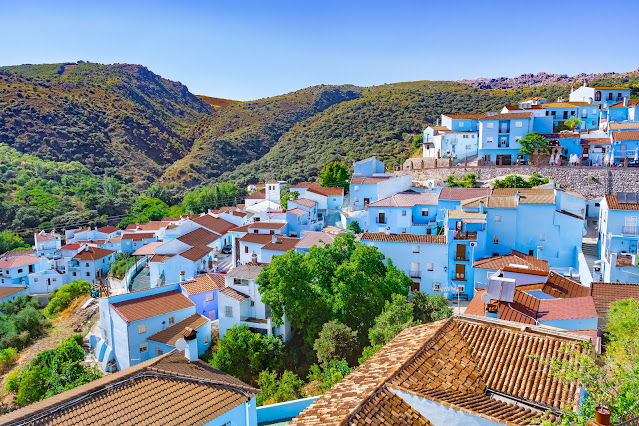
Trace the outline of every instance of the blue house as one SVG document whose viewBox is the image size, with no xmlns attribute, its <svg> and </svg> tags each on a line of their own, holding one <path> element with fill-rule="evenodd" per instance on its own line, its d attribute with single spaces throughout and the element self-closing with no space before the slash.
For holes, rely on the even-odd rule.
<svg viewBox="0 0 639 426">
<path fill-rule="evenodd" d="M 441 189 L 438 198 L 437 215 L 436 219 L 438 224 L 443 225 L 445 215 L 447 210 L 456 210 L 461 206 L 462 202 L 490 195 L 492 192 L 492 188 L 470 188 L 446 187 Z"/>
<path fill-rule="evenodd" d="M 602 269 L 602 281 L 609 282 L 639 283 L 638 265 L 637 258 L 638 251 L 639 229 L 637 222 L 639 207 L 639 194 L 619 192 L 614 195 L 606 195 L 602 200 L 600 205 L 599 228 L 599 240 Z"/>
<path fill-rule="evenodd" d="M 586 82 L 584 85 L 574 90 L 570 93 L 569 102 L 583 102 L 606 106 L 623 101 L 625 98 L 630 99 L 630 88 L 609 86 L 588 86 Z"/>
<path fill-rule="evenodd" d="M 438 195 L 433 192 L 417 192 L 410 190 L 395 194 L 369 204 L 367 225 L 370 232 L 388 232 L 396 234 L 402 233 L 417 234 L 427 234 L 436 233 L 438 227 L 436 222 Z"/>
<path fill-rule="evenodd" d="M 639 99 L 632 99 L 624 98 L 623 101 L 612 104 L 602 109 L 600 113 L 600 120 L 602 124 L 607 123 L 639 120 Z"/>
<path fill-rule="evenodd" d="M 533 112 L 526 112 L 524 113 L 513 113 L 490 115 L 483 118 L 479 119 L 479 156 L 483 161 L 506 165 L 512 164 L 517 159 L 521 146 L 519 142 L 525 135 L 532 132 L 543 133 L 552 133 L 552 117 L 535 117 Z"/>
<path fill-rule="evenodd" d="M 218 291 L 225 287 L 225 281 L 223 275 L 211 273 L 195 276 L 190 280 L 179 283 L 183 294 L 195 304 L 196 312 L 201 315 L 208 318 L 213 321 L 218 319 L 219 312 L 218 307 Z"/>
<path fill-rule="evenodd" d="M 0 286 L 0 304 L 5 302 L 10 301 L 21 295 L 27 295 L 28 293 L 27 288 L 23 286 Z"/>
<path fill-rule="evenodd" d="M 635 123 L 634 127 L 638 130 L 627 130 L 613 131 L 611 132 L 612 138 L 612 143 L 610 155 L 614 157 L 616 163 L 623 163 L 626 157 L 632 161 L 636 155 L 639 156 L 639 123 Z M 611 123 L 611 127 L 615 126 Z"/>
<path fill-rule="evenodd" d="M 90 342 L 97 358 L 105 371 L 121 370 L 161 355 L 175 348 L 178 340 L 187 334 L 191 337 L 189 347 L 192 354 L 203 354 L 210 345 L 211 337 L 210 320 L 197 313 L 195 304 L 182 293 L 179 283 L 132 293 L 100 298 L 98 302 L 100 315 L 100 334 L 90 336 Z"/>
<path fill-rule="evenodd" d="M 376 247 L 386 258 L 391 260 L 394 266 L 405 272 L 413 281 L 410 291 L 421 291 L 432 295 L 437 294 L 442 294 L 448 286 L 448 261 L 446 241 L 446 235 L 429 235 L 395 234 L 380 232 L 366 232 L 361 235 L 360 240 L 363 244 Z"/>
<path fill-rule="evenodd" d="M 376 156 L 372 156 L 372 157 L 353 163 L 353 167 L 354 171 L 352 176 L 364 176 L 371 177 L 380 174 L 385 174 L 385 166 L 383 162 L 376 159 Z"/>
</svg>

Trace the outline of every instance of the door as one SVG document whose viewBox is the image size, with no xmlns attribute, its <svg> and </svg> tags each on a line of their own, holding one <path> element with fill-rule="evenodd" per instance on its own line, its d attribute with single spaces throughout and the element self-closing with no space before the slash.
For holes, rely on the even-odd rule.
<svg viewBox="0 0 639 426">
<path fill-rule="evenodd" d="M 385 218 L 385 214 L 384 212 L 380 212 L 378 216 L 378 223 L 383 224 L 387 223 L 386 222 Z"/>
<path fill-rule="evenodd" d="M 629 253 L 634 255 L 635 254 L 637 253 L 637 241 L 635 240 L 631 240 L 629 243 Z"/>
<path fill-rule="evenodd" d="M 456 253 L 456 259 L 465 259 L 466 248 L 465 244 L 457 244 Z"/>
<path fill-rule="evenodd" d="M 369 204 L 370 204 L 370 198 L 364 198 L 364 204 L 365 206 Z"/>
<path fill-rule="evenodd" d="M 455 279 L 461 280 L 465 280 L 465 265 L 463 264 L 456 264 L 456 272 Z"/>
<path fill-rule="evenodd" d="M 217 319 L 216 314 L 216 310 L 213 310 L 209 311 L 209 319 L 211 320 L 215 320 Z"/>
<path fill-rule="evenodd" d="M 412 294 L 412 292 L 419 292 L 420 288 L 420 284 L 417 282 L 413 282 L 410 289 Z"/>
</svg>

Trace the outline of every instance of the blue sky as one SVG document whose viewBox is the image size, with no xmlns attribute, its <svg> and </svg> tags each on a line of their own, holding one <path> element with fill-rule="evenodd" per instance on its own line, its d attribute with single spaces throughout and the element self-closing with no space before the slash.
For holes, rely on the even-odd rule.
<svg viewBox="0 0 639 426">
<path fill-rule="evenodd" d="M 45 63 L 83 60 L 105 63 L 138 63 L 163 76 L 186 84 L 193 93 L 242 100 L 248 100 L 285 93 L 316 84 L 353 84 L 365 86 L 411 80 L 454 80 L 466 78 L 508 76 L 542 71 L 574 75 L 581 72 L 630 71 L 639 67 L 639 46 L 634 42 L 632 18 L 639 12 L 637 0 L 564 2 L 558 1 L 408 1 L 288 0 L 166 1 L 12 1 L 0 0 L 0 64 Z"/>
</svg>

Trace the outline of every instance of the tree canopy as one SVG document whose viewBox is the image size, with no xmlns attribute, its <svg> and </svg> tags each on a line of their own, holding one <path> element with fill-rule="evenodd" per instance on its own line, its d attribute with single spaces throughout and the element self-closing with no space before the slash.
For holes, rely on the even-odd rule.
<svg viewBox="0 0 639 426">
<path fill-rule="evenodd" d="M 548 142 L 546 138 L 536 132 L 532 132 L 525 135 L 519 142 L 521 147 L 519 152 L 523 155 L 532 155 L 537 154 L 542 155 L 551 153 L 548 146 Z"/>
<path fill-rule="evenodd" d="M 328 187 L 341 187 L 347 190 L 349 186 L 350 176 L 347 165 L 342 162 L 335 161 L 327 164 L 319 175 L 321 186 Z"/>
</svg>

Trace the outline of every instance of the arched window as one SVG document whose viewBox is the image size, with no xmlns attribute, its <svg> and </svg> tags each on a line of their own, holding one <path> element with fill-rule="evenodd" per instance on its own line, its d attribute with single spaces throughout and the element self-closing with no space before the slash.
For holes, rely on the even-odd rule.
<svg viewBox="0 0 639 426">
<path fill-rule="evenodd" d="M 600 91 L 596 91 L 598 92 L 595 92 L 595 101 L 601 101 L 601 96 L 602 96 Z"/>
</svg>

